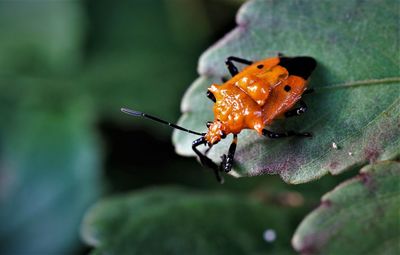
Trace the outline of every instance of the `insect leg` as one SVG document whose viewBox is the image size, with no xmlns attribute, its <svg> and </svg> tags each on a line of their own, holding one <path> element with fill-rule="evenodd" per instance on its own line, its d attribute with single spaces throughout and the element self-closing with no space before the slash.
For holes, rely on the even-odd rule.
<svg viewBox="0 0 400 255">
<path fill-rule="evenodd" d="M 223 183 L 224 180 L 223 179 L 219 172 L 219 168 L 216 163 L 215 163 L 210 159 L 206 156 L 201 153 L 197 148 L 197 146 L 204 144 L 208 143 L 207 142 L 204 137 L 203 137 L 196 139 L 192 144 L 192 148 L 193 150 L 199 158 L 202 165 L 203 165 L 212 169 L 214 172 L 218 182 Z"/>
<path fill-rule="evenodd" d="M 229 71 L 232 76 L 232 77 L 236 75 L 239 72 L 237 68 L 234 64 L 233 61 L 244 64 L 249 65 L 250 65 L 254 62 L 244 59 L 238 57 L 230 56 L 230 58 L 229 56 L 225 62 Z"/>
<path fill-rule="evenodd" d="M 270 131 L 266 129 L 263 129 L 262 132 L 263 135 L 272 139 L 287 137 L 293 136 L 308 137 L 312 137 L 311 133 L 306 132 L 302 133 L 298 133 L 294 131 L 287 131 L 284 133 L 278 133 Z"/>
<path fill-rule="evenodd" d="M 237 143 L 237 136 L 238 135 L 234 134 L 233 140 L 229 148 L 228 155 L 228 157 L 225 153 L 222 157 L 222 161 L 220 167 L 220 169 L 226 172 L 232 171 L 231 170 L 233 165 L 233 161 Z"/>
<path fill-rule="evenodd" d="M 228 61 L 230 62 L 234 61 L 240 63 L 248 65 L 250 65 L 254 62 L 252 61 L 241 58 L 233 56 L 231 56 L 227 58 L 227 63 Z"/>
<path fill-rule="evenodd" d="M 300 107 L 295 108 L 289 111 L 284 114 L 286 116 L 284 117 L 289 117 L 298 116 L 306 112 L 308 108 L 304 101 L 302 100 L 300 100 L 299 105 L 300 103 Z"/>
<path fill-rule="evenodd" d="M 216 101 L 216 99 L 212 92 L 208 91 L 207 90 L 206 95 L 207 97 L 215 103 Z"/>
</svg>

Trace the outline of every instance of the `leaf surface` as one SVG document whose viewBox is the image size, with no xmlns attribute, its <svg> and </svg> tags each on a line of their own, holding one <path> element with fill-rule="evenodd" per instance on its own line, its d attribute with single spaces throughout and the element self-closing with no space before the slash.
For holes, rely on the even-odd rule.
<svg viewBox="0 0 400 255">
<path fill-rule="evenodd" d="M 89 127 L 90 113 L 84 110 L 83 104 L 60 109 L 34 110 L 27 112 L 21 112 L 0 127 L 0 137 L 2 141 L 0 148 L 1 153 L 0 172 L 0 254 L 54 254 L 73 253 L 79 240 L 77 235 L 81 218 L 84 212 L 100 193 L 99 182 L 99 156 L 98 145 L 93 135 L 94 131 Z"/>
<path fill-rule="evenodd" d="M 199 131 L 206 131 L 205 122 L 213 120 L 212 103 L 205 95 L 207 88 L 213 83 L 221 83 L 221 77 L 229 75 L 223 61 L 229 56 L 236 56 L 252 60 L 256 60 L 274 56 L 279 52 L 289 56 L 305 55 L 314 57 L 319 65 L 311 77 L 309 87 L 315 88 L 315 93 L 303 97 L 309 108 L 308 112 L 299 117 L 278 121 L 269 129 L 279 131 L 286 130 L 305 131 L 313 133 L 313 139 L 291 138 L 271 140 L 258 136 L 254 131 L 244 130 L 239 136 L 239 142 L 232 176 L 253 176 L 263 174 L 280 174 L 285 181 L 291 183 L 304 183 L 320 177 L 328 173 L 337 174 L 353 167 L 378 160 L 391 159 L 400 154 L 400 107 L 399 46 L 397 22 L 399 18 L 399 4 L 392 1 L 354 1 L 340 0 L 335 2 L 321 1 L 250 1 L 243 5 L 237 16 L 237 27 L 208 50 L 201 56 L 198 69 L 200 76 L 187 91 L 182 101 L 181 109 L 183 114 L 179 122 L 182 126 Z M 192 156 L 191 143 L 196 137 L 176 130 L 173 139 L 177 152 L 183 155 Z M 220 162 L 220 156 L 227 152 L 231 138 L 229 137 L 209 151 L 209 155 L 215 162 Z M 333 148 L 332 143 L 337 143 L 338 149 Z"/>
<path fill-rule="evenodd" d="M 34 73 L 46 76 L 50 76 L 54 74 L 65 74 L 77 69 L 80 65 L 80 52 L 79 48 L 83 40 L 83 27 L 84 17 L 80 1 L 66 0 L 62 1 L 0 1 L 0 77 L 18 74 L 30 75 Z"/>
<path fill-rule="evenodd" d="M 399 220 L 400 204 L 400 162 L 385 161 L 375 165 L 370 165 L 363 168 L 358 176 L 343 183 L 322 197 L 321 205 L 304 219 L 296 231 L 292 243 L 296 250 L 304 254 L 399 254 L 400 226 Z"/>
<path fill-rule="evenodd" d="M 83 239 L 89 244 L 95 247 L 94 254 L 215 254 L 291 254 L 289 241 L 285 237 L 290 234 L 287 211 L 271 206 L 267 206 L 240 195 L 231 195 L 224 193 L 203 193 L 175 187 L 149 189 L 138 192 L 110 198 L 101 201 L 88 212 L 83 223 L 82 232 Z M 266 230 L 272 230 L 276 235 L 275 241 L 267 242 L 262 238 Z"/>
<path fill-rule="evenodd" d="M 89 51 L 87 65 L 78 81 L 89 95 L 94 99 L 95 106 L 102 115 L 125 120 L 128 124 L 146 125 L 156 130 L 154 123 L 143 121 L 135 122 L 130 118 L 119 113 L 120 107 L 128 107 L 153 114 L 172 121 L 177 120 L 178 114 L 179 100 L 185 89 L 186 84 L 194 77 L 198 44 L 203 44 L 209 31 L 204 13 L 197 11 L 195 18 L 184 11 L 174 13 L 179 7 L 186 10 L 196 5 L 197 1 L 189 3 L 174 0 L 170 1 L 121 1 L 117 4 L 106 0 L 99 0 L 88 13 L 92 23 L 92 38 L 94 47 Z M 198 31 L 195 35 L 187 33 L 188 29 Z M 170 129 L 158 128 L 162 132 L 168 132 Z M 175 28 L 174 24 L 180 24 L 181 28 Z"/>
</svg>

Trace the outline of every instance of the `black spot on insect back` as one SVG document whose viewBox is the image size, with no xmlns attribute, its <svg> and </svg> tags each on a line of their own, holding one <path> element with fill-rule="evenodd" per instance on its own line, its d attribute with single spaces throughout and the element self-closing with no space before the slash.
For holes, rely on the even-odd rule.
<svg viewBox="0 0 400 255">
<path fill-rule="evenodd" d="M 261 69 L 265 66 L 261 64 L 259 65 L 257 65 L 258 70 L 259 69 Z"/>
<path fill-rule="evenodd" d="M 291 88 L 289 85 L 286 85 L 284 88 L 285 91 L 288 92 L 292 89 Z"/>
<path fill-rule="evenodd" d="M 286 57 L 282 57 L 281 56 L 279 65 L 285 68 L 286 68 L 290 75 L 294 75 L 299 76 L 306 80 L 310 76 L 312 72 L 315 68 L 317 63 L 316 62 L 314 58 L 310 57 L 306 57 L 302 56 L 303 57 L 292 57 L 294 58 Z"/>
</svg>

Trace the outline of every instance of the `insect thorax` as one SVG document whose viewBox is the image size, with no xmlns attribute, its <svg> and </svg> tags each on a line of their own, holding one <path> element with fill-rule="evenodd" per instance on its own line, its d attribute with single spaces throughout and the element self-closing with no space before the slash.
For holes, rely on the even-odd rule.
<svg viewBox="0 0 400 255">
<path fill-rule="evenodd" d="M 214 122 L 218 121 L 222 123 L 225 134 L 229 134 L 232 133 L 237 134 L 242 130 L 248 128 L 255 129 L 260 133 L 263 127 L 262 110 L 260 106 L 248 95 L 238 87 L 231 84 L 224 84 L 220 86 L 212 85 L 209 90 L 213 93 L 216 99 L 213 110 L 214 112 Z"/>
</svg>

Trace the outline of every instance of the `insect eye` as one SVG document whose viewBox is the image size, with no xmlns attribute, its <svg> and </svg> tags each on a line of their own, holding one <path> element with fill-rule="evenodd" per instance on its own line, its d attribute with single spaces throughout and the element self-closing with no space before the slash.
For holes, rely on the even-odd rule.
<svg viewBox="0 0 400 255">
<path fill-rule="evenodd" d="M 216 99 L 212 92 L 208 91 L 207 90 L 207 94 L 206 94 L 209 99 L 211 99 L 215 104 L 216 100 Z"/>
<path fill-rule="evenodd" d="M 221 136 L 222 139 L 226 138 L 226 134 L 224 132 L 220 132 L 222 133 Z"/>
<path fill-rule="evenodd" d="M 206 124 L 207 128 L 209 128 L 213 122 L 208 121 Z"/>
</svg>

